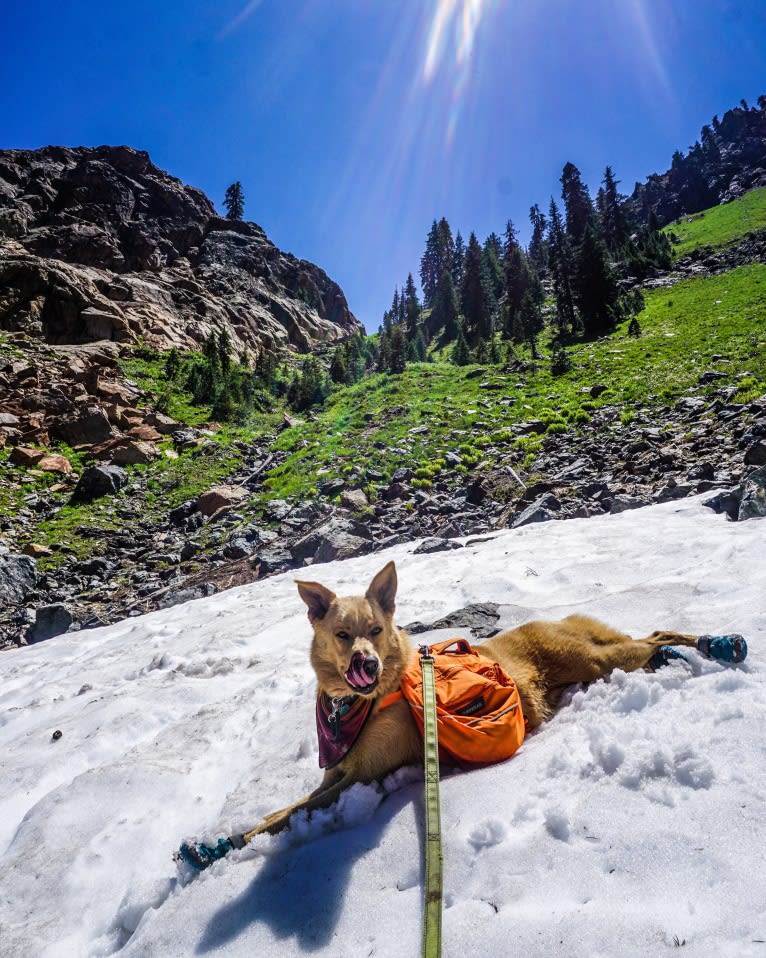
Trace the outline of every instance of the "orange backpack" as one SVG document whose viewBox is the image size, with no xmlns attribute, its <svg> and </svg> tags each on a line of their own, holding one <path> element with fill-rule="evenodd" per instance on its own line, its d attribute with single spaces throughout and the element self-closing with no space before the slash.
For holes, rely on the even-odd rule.
<svg viewBox="0 0 766 958">
<path fill-rule="evenodd" d="M 429 650 L 434 659 L 437 721 L 440 761 L 465 768 L 481 766 L 503 761 L 511 757 L 521 745 L 525 735 L 526 727 L 517 687 L 501 666 L 476 652 L 466 639 L 456 638 L 431 646 Z M 402 678 L 401 691 L 410 708 L 419 730 L 423 735 L 423 688 L 419 657 L 415 656 Z"/>
</svg>

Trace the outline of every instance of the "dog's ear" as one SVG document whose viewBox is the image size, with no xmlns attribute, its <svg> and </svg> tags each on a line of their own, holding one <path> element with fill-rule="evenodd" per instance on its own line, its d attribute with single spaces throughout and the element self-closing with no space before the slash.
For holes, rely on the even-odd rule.
<svg viewBox="0 0 766 958">
<path fill-rule="evenodd" d="M 301 597 L 308 607 L 308 619 L 312 622 L 323 619 L 330 605 L 337 596 L 333 592 L 317 582 L 311 582 L 296 580 L 296 584 Z"/>
<path fill-rule="evenodd" d="M 388 615 L 392 615 L 395 608 L 395 599 L 397 588 L 397 576 L 395 564 L 392 560 L 381 570 L 374 577 L 366 593 L 367 599 L 376 601 L 384 612 Z"/>
</svg>

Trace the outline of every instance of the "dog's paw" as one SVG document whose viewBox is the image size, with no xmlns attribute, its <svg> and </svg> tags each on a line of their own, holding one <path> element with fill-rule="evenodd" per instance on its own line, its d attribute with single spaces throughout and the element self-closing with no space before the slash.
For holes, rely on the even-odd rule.
<svg viewBox="0 0 766 958">
<path fill-rule="evenodd" d="M 742 635 L 734 633 L 720 636 L 702 635 L 697 639 L 697 649 L 705 656 L 722 662 L 737 663 L 744 661 L 747 655 L 747 643 Z"/>
</svg>

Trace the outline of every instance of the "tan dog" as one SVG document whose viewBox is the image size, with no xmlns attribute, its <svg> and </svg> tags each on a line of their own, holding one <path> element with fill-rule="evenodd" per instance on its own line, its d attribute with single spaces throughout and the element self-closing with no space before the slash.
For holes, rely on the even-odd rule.
<svg viewBox="0 0 766 958">
<path fill-rule="evenodd" d="M 402 675 L 414 652 L 406 634 L 393 624 L 397 579 L 394 563 L 390 561 L 373 579 L 364 596 L 339 597 L 318 582 L 296 582 L 314 632 L 310 656 L 321 693 L 335 703 L 350 696 L 371 701 L 372 708 L 351 751 L 326 773 L 320 786 L 304 799 L 265 818 L 258 826 L 237 839 L 238 846 L 262 832 L 277 833 L 288 826 L 291 816 L 299 810 L 311 811 L 331 805 L 351 785 L 379 780 L 402 766 L 422 763 L 423 745 L 408 704 L 402 699 L 379 711 L 380 699 L 398 689 Z M 534 728 L 552 715 L 562 691 L 573 683 L 592 682 L 617 668 L 630 672 L 647 666 L 653 654 L 663 645 L 697 646 L 697 636 L 657 630 L 643 640 L 634 640 L 593 619 L 574 614 L 559 622 L 533 621 L 502 633 L 474 649 L 499 664 L 516 682 L 529 728 Z"/>
</svg>

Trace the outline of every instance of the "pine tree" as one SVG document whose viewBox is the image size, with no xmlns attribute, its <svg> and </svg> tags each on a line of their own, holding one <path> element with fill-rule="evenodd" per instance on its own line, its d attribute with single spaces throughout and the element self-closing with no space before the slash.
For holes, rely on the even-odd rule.
<svg viewBox="0 0 766 958">
<path fill-rule="evenodd" d="M 532 234 L 527 252 L 527 257 L 531 267 L 541 278 L 546 275 L 548 264 L 548 254 L 546 237 L 547 223 L 545 215 L 541 211 L 536 203 L 530 209 L 529 217 L 532 228 Z"/>
<path fill-rule="evenodd" d="M 502 264 L 503 250 L 500 238 L 493 232 L 486 238 L 482 251 L 483 266 L 489 281 L 489 288 L 492 294 L 490 306 L 494 310 L 498 298 L 502 295 L 504 285 Z"/>
<path fill-rule="evenodd" d="M 552 198 L 549 213 L 549 237 L 548 241 L 549 255 L 549 267 L 552 275 L 556 302 L 556 338 L 563 340 L 581 330 L 575 307 L 574 294 L 574 263 L 570 244 L 556 203 Z"/>
<path fill-rule="evenodd" d="M 532 293 L 528 291 L 524 296 L 518 315 L 519 335 L 520 341 L 525 341 L 529 346 L 533 359 L 539 358 L 537 347 L 537 339 L 543 328 L 543 316 L 539 305 L 535 302 Z"/>
<path fill-rule="evenodd" d="M 470 361 L 470 354 L 462 326 L 458 329 L 458 334 L 450 355 L 451 362 L 455 365 L 460 366 L 467 365 Z"/>
<path fill-rule="evenodd" d="M 426 249 L 421 260 L 420 270 L 421 286 L 426 307 L 432 306 L 434 300 L 439 279 L 445 268 L 452 269 L 455 252 L 451 229 L 446 219 L 444 217 L 438 222 L 434 220 L 427 238 Z"/>
<path fill-rule="evenodd" d="M 394 327 L 391 338 L 389 364 L 388 371 L 393 374 L 404 373 L 407 363 L 407 343 L 404 328 L 400 323 Z"/>
<path fill-rule="evenodd" d="M 455 289 L 460 289 L 462 285 L 463 269 L 465 254 L 465 245 L 461 234 L 459 230 L 455 238 L 453 261 L 452 259 L 451 269 L 453 284 Z"/>
<path fill-rule="evenodd" d="M 457 297 L 453 283 L 451 272 L 445 268 L 440 279 L 433 307 L 428 320 L 428 330 L 432 338 L 440 333 L 443 344 L 450 342 L 456 338 L 459 328 L 459 318 Z"/>
<path fill-rule="evenodd" d="M 465 257 L 463 281 L 461 292 L 462 311 L 465 318 L 466 336 L 474 346 L 483 340 L 487 340 L 492 333 L 492 315 L 490 305 L 491 290 L 482 256 L 482 249 L 474 233 L 471 233 Z"/>
<path fill-rule="evenodd" d="M 238 181 L 229 186 L 226 190 L 224 200 L 227 218 L 234 220 L 242 220 L 244 213 L 244 194 L 241 183 Z"/>
<path fill-rule="evenodd" d="M 509 219 L 506 225 L 503 262 L 504 268 L 505 306 L 505 315 L 504 334 L 518 342 L 522 340 L 514 332 L 518 319 L 520 308 L 525 295 L 532 289 L 532 279 L 525 255 L 517 240 L 515 230 L 512 223 Z"/>
<path fill-rule="evenodd" d="M 346 382 L 348 370 L 346 361 L 345 350 L 343 346 L 338 346 L 334 351 L 329 372 L 331 380 L 338 385 Z"/>
<path fill-rule="evenodd" d="M 611 166 L 607 166 L 605 170 L 602 187 L 599 191 L 599 217 L 602 235 L 607 247 L 611 253 L 615 254 L 624 246 L 628 239 L 630 232 L 627 217 L 623 208 L 623 202 L 617 188 L 620 182 L 615 179 Z"/>
<path fill-rule="evenodd" d="M 620 294 L 616 276 L 609 261 L 608 249 L 590 224 L 586 229 L 579 252 L 575 285 L 577 304 L 584 328 L 585 333 L 590 336 L 603 335 L 611 330 L 620 316 L 619 302 Z"/>
<path fill-rule="evenodd" d="M 404 313 L 404 320 L 407 332 L 407 337 L 411 341 L 416 337 L 418 332 L 421 308 L 413 278 L 409 272 L 404 289 L 403 297 Z"/>
<path fill-rule="evenodd" d="M 564 203 L 567 235 L 574 244 L 580 243 L 588 224 L 594 217 L 593 207 L 587 187 L 582 182 L 580 171 L 569 161 L 564 167 L 561 178 L 562 190 L 562 198 Z"/>
</svg>

